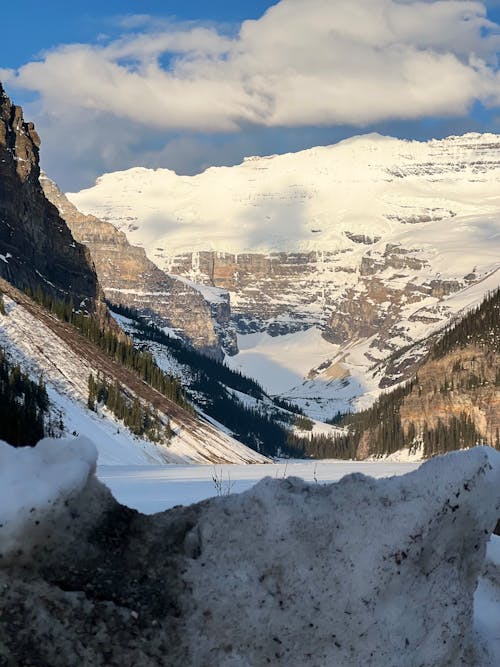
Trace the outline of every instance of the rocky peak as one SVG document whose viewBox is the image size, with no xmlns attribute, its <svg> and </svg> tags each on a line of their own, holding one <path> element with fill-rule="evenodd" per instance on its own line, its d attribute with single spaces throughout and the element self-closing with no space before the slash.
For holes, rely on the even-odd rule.
<svg viewBox="0 0 500 667">
<path fill-rule="evenodd" d="M 33 123 L 25 122 L 21 107 L 12 104 L 0 84 L 0 275 L 21 289 L 29 287 L 35 290 L 38 286 L 62 299 L 72 299 L 77 303 L 85 302 L 88 308 L 93 308 L 100 301 L 101 293 L 92 261 L 85 247 L 76 242 L 66 224 L 58 214 L 57 210 L 45 197 L 39 183 L 39 152 L 40 140 Z"/>
<path fill-rule="evenodd" d="M 38 167 L 40 140 L 33 123 L 24 121 L 22 108 L 11 103 L 0 82 L 0 145 L 4 146 L 12 155 L 16 162 L 16 171 L 21 180 L 25 181 L 34 169 L 36 178 L 38 174 Z"/>
</svg>

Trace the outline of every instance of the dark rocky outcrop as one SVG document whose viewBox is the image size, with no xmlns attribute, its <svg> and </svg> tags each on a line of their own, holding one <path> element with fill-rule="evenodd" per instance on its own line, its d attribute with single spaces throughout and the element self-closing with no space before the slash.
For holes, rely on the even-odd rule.
<svg viewBox="0 0 500 667">
<path fill-rule="evenodd" d="M 71 298 L 79 305 L 83 300 L 93 310 L 101 295 L 95 270 L 88 250 L 74 239 L 66 224 L 59 215 L 57 210 L 45 197 L 39 183 L 39 152 L 40 140 L 32 124 L 24 121 L 21 107 L 13 105 L 0 84 L 0 275 L 21 289 L 28 288 L 35 290 L 39 285 L 45 291 L 67 300 Z"/>
</svg>

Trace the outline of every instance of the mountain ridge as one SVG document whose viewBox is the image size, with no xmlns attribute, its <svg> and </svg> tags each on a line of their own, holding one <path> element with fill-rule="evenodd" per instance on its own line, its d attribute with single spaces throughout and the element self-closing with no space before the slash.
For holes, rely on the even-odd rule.
<svg viewBox="0 0 500 667">
<path fill-rule="evenodd" d="M 130 241 L 142 245 L 155 265 L 191 281 L 228 290 L 231 298 L 231 321 L 241 336 L 264 331 L 273 336 L 298 332 L 316 326 L 332 344 L 332 365 L 322 374 L 310 369 L 317 381 L 305 380 L 284 396 L 304 407 L 324 394 L 329 417 L 339 410 L 352 409 L 377 388 L 361 379 L 376 364 L 382 371 L 376 385 L 389 386 L 399 381 L 382 367 L 394 353 L 426 337 L 430 332 L 446 325 L 457 313 L 477 301 L 466 302 L 470 286 L 480 285 L 499 268 L 500 208 L 500 135 L 470 133 L 427 142 L 409 141 L 369 135 L 356 137 L 336 144 L 278 156 L 251 158 L 234 167 L 213 168 L 193 177 L 179 177 L 171 173 L 143 169 L 104 176 L 93 189 L 67 195 L 78 207 L 96 212 L 126 233 Z M 334 383 L 327 375 L 340 362 L 348 379 Z M 271 239 L 266 249 L 258 245 L 263 237 Z M 349 405 L 334 398 L 348 395 Z"/>
<path fill-rule="evenodd" d="M 222 357 L 221 347 L 233 354 L 237 349 L 234 332 L 228 323 L 230 309 L 228 295 L 222 290 L 213 289 L 213 294 L 207 294 L 210 288 L 199 288 L 184 278 L 168 275 L 148 259 L 143 248 L 130 244 L 123 232 L 118 230 L 110 223 L 104 222 L 92 215 L 84 215 L 71 203 L 48 176 L 42 172 L 40 180 L 45 195 L 57 208 L 61 216 L 67 223 L 76 239 L 88 248 L 94 262 L 103 290 L 108 301 L 136 308 L 143 314 L 152 317 L 158 325 L 171 328 L 189 344 L 212 356 Z"/>
<path fill-rule="evenodd" d="M 349 443 L 356 452 L 356 457 L 362 459 L 372 455 L 378 456 L 391 455 L 405 447 L 409 450 L 420 450 L 425 458 L 456 449 L 487 443 L 500 450 L 500 287 L 490 293 L 476 308 L 471 310 L 427 344 L 428 353 L 418 365 L 408 382 L 382 395 L 370 409 L 344 418 L 343 423 L 347 426 Z"/>
<path fill-rule="evenodd" d="M 32 123 L 24 121 L 22 108 L 11 103 L 0 83 L 0 274 L 22 289 L 27 288 L 36 289 L 39 285 L 52 294 L 69 298 L 91 310 L 98 310 L 103 316 L 102 294 L 88 250 L 76 241 L 55 208 L 44 196 L 38 181 L 40 139 Z"/>
<path fill-rule="evenodd" d="M 182 197 L 188 194 L 192 212 L 176 222 L 198 223 L 201 218 L 209 225 L 217 222 L 206 204 L 220 206 L 214 210 L 218 212 L 229 205 L 227 212 L 219 219 L 218 224 L 234 221 L 234 213 L 238 211 L 238 202 L 245 208 L 247 201 L 233 199 L 233 187 L 244 185 L 244 179 L 231 183 L 231 179 L 241 172 L 258 182 L 260 178 L 269 189 L 269 179 L 278 177 L 268 171 L 273 165 L 286 176 L 297 178 L 298 183 L 283 183 L 291 190 L 300 186 L 301 175 L 292 170 L 301 167 L 316 168 L 315 177 L 328 176 L 332 183 L 343 182 L 343 175 L 321 174 L 326 159 L 334 165 L 337 157 L 342 169 L 351 169 L 360 183 L 372 180 L 370 174 L 378 169 L 383 171 L 384 178 L 401 178 L 402 174 L 394 171 L 396 157 L 408 166 L 429 166 L 427 159 L 429 155 L 441 166 L 437 173 L 447 173 L 446 165 L 453 172 L 468 168 L 477 176 L 485 159 L 498 168 L 498 155 L 490 156 L 487 149 L 496 150 L 500 144 L 500 135 L 469 133 L 463 136 L 453 135 L 445 139 L 425 142 L 403 140 L 377 135 L 378 140 L 373 143 L 373 135 L 362 135 L 328 146 L 319 146 L 294 153 L 248 158 L 238 165 L 230 167 L 212 167 L 194 176 L 183 176 L 167 169 L 134 168 L 104 175 L 98 178 L 95 186 L 76 193 L 67 193 L 70 200 L 86 213 L 91 212 L 93 207 L 105 209 L 105 197 L 110 198 L 113 194 L 109 188 L 116 186 L 116 196 L 122 196 L 128 187 L 136 194 L 140 194 L 139 200 L 146 200 L 149 193 L 148 207 L 156 207 L 155 197 L 161 194 L 153 190 L 159 184 L 171 188 L 167 198 L 178 197 L 178 202 L 161 201 L 164 207 L 163 220 L 167 223 L 176 221 L 175 214 L 170 216 L 171 212 L 178 209 L 182 213 L 184 203 Z M 179 224 L 169 230 L 169 252 L 173 254 L 195 249 L 237 253 L 283 251 L 294 252 L 315 250 L 320 245 L 316 236 L 312 244 L 284 246 L 283 239 L 264 248 L 254 242 L 232 247 L 226 236 L 219 241 L 211 237 L 212 246 L 207 246 L 207 238 L 196 238 L 197 248 L 192 248 L 193 234 L 188 245 L 176 244 Z M 213 203 L 205 196 L 203 215 L 199 214 L 196 188 L 202 187 L 202 183 L 215 174 L 222 184 L 218 186 L 211 179 L 207 187 L 228 188 L 227 196 L 220 201 L 218 192 L 212 193 Z M 129 207 L 132 216 L 121 215 L 120 210 L 109 217 L 119 227 L 134 226 L 135 209 L 143 216 L 142 225 L 146 217 L 140 208 Z M 259 191 L 248 187 L 247 200 L 250 195 L 250 204 L 265 211 L 265 204 L 255 199 Z M 268 191 L 268 197 L 271 201 L 276 198 L 286 199 L 286 193 Z M 156 221 L 159 230 L 146 229 L 149 234 L 160 230 L 161 215 Z M 321 248 L 325 250 L 338 249 L 325 246 L 325 239 L 321 237 Z M 304 229 L 304 240 L 309 240 L 311 229 Z M 315 184 L 307 183 L 307 178 L 303 175 L 305 190 L 310 185 L 314 190 Z M 450 215 L 446 208 L 434 215 Z M 257 171 L 265 171 L 264 176 Z M 336 244 L 340 240 L 334 237 Z"/>
</svg>

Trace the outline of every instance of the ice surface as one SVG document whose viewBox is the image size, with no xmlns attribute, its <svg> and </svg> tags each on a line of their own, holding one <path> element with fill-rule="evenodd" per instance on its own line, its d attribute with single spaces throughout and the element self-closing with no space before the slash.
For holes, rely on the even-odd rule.
<svg viewBox="0 0 500 667">
<path fill-rule="evenodd" d="M 345 475 L 357 472 L 378 478 L 404 474 L 417 468 L 419 463 L 358 462 L 334 460 L 308 461 L 291 460 L 279 462 L 272 465 L 221 465 L 209 466 L 192 465 L 142 466 L 99 466 L 97 472 L 98 478 L 107 485 L 119 502 L 147 514 L 153 513 L 169 509 L 177 505 L 186 505 L 218 495 L 213 480 L 214 476 L 221 481 L 222 493 L 237 493 L 247 490 L 265 477 L 280 479 L 290 476 L 300 477 L 310 482 L 324 484 L 338 481 Z"/>
<path fill-rule="evenodd" d="M 305 331 L 274 337 L 266 333 L 238 334 L 238 343 L 239 353 L 235 356 L 226 357 L 225 362 L 229 367 L 240 371 L 244 374 L 255 379 L 271 394 L 282 394 L 303 383 L 310 369 L 333 357 L 338 350 L 338 346 L 328 343 L 322 336 L 320 331 L 314 326 Z"/>
</svg>

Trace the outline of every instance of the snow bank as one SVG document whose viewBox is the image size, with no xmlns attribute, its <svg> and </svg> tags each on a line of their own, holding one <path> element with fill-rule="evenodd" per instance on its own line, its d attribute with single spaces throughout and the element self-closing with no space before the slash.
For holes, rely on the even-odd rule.
<svg viewBox="0 0 500 667">
<path fill-rule="evenodd" d="M 15 448 L 0 440 L 0 553 L 4 562 L 20 551 L 24 552 L 37 541 L 43 538 L 45 522 L 48 516 L 53 517 L 59 513 L 69 498 L 76 496 L 81 492 L 96 469 L 97 451 L 93 443 L 84 437 L 69 439 L 60 439 L 46 438 L 40 441 L 36 447 Z"/>
<path fill-rule="evenodd" d="M 190 626 L 204 639 L 193 646 L 193 664 L 202 664 L 208 654 L 216 665 L 354 665 L 411 667 L 434 667 L 482 664 L 470 659 L 473 595 L 484 558 L 487 540 L 500 514 L 500 454 L 486 447 L 433 459 L 406 476 L 377 480 L 355 473 L 330 486 L 309 485 L 296 478 L 280 481 L 266 479 L 246 493 L 209 506 L 197 528 L 200 556 L 192 562 L 186 578 L 194 593 L 190 615 Z M 233 624 L 220 619 L 238 619 Z"/>
<path fill-rule="evenodd" d="M 266 479 L 242 494 L 217 498 L 147 517 L 115 503 L 91 473 L 94 462 L 91 450 L 73 448 L 74 461 L 51 442 L 32 452 L 8 452 L 1 470 L 7 490 L 17 478 L 27 490 L 40 474 L 51 489 L 33 494 L 46 532 L 59 536 L 21 568 L 16 561 L 0 568 L 0 589 L 8 592 L 0 598 L 0 651 L 12 664 L 91 665 L 132 664 L 180 666 L 257 667 L 268 664 L 279 666 L 449 667 L 498 665 L 478 645 L 472 622 L 473 596 L 483 566 L 487 542 L 500 513 L 500 453 L 485 447 L 433 459 L 407 475 L 378 480 L 359 474 L 348 475 L 335 485 L 308 484 L 297 478 Z M 32 538 L 24 501 L 15 537 L 18 545 Z M 53 500 L 66 505 L 62 523 L 43 513 Z M 43 457 L 47 458 L 47 475 L 41 471 Z"/>
</svg>

